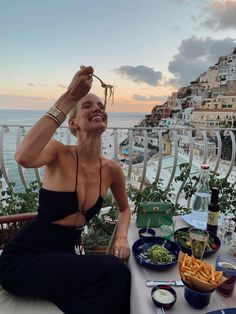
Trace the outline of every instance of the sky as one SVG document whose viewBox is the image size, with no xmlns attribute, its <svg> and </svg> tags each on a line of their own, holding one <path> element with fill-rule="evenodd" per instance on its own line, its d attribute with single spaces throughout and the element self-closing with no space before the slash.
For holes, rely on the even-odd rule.
<svg viewBox="0 0 236 314">
<path fill-rule="evenodd" d="M 217 62 L 220 55 L 230 54 L 236 46 L 236 0 L 90 0 L 42 0 L 38 1 L 26 0 L 0 0 L 0 109 L 48 109 L 60 95 L 64 93 L 73 76 L 79 69 L 80 65 L 92 65 L 95 73 L 106 83 L 115 86 L 115 100 L 113 105 L 108 104 L 107 110 L 113 112 L 150 112 L 154 105 L 159 105 L 165 102 L 171 94 L 181 86 L 185 86 Z M 95 78 L 91 92 L 103 97 L 103 90 Z"/>
</svg>

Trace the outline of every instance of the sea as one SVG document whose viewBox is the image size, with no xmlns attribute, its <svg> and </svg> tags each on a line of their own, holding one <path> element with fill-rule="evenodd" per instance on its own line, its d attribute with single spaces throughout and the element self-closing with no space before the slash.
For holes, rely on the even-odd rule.
<svg viewBox="0 0 236 314">
<path fill-rule="evenodd" d="M 5 125 L 13 124 L 18 125 L 31 125 L 35 123 L 45 112 L 44 110 L 14 110 L 0 109 L 0 125 L 4 124 Z M 139 123 L 143 119 L 147 112 L 108 112 L 108 127 L 131 127 Z"/>
<path fill-rule="evenodd" d="M 14 155 L 16 150 L 17 142 L 17 138 L 21 141 L 28 130 L 45 112 L 44 110 L 15 110 L 0 109 L 0 155 L 3 150 L 3 164 L 1 161 L 1 154 L 0 157 L 0 168 L 3 168 L 7 170 L 8 177 L 10 182 L 15 182 L 16 186 L 15 190 L 23 190 L 23 185 L 19 173 L 19 171 L 23 170 L 23 174 L 27 185 L 32 181 L 36 181 L 37 177 L 34 169 L 27 169 L 19 168 L 15 161 Z M 139 124 L 144 118 L 147 112 L 108 112 L 108 128 L 104 133 L 102 137 L 102 152 L 105 158 L 112 158 L 114 154 L 114 144 L 113 128 L 129 128 Z M 54 136 L 54 138 L 64 143 L 68 143 L 68 135 L 69 137 L 69 143 L 73 144 L 77 141 L 72 135 L 71 137 L 65 121 L 62 128 L 58 128 Z M 128 129 L 118 129 L 118 145 L 128 136 Z M 44 170 L 40 169 L 39 174 L 42 179 L 43 171 Z M 8 126 L 8 128 L 1 129 L 2 126 Z M 18 129 L 20 125 L 22 128 Z M 2 134 L 4 138 L 1 138 Z"/>
</svg>

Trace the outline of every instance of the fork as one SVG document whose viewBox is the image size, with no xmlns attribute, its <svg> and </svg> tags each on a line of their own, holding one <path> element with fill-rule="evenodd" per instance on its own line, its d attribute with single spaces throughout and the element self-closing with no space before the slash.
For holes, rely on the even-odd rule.
<svg viewBox="0 0 236 314">
<path fill-rule="evenodd" d="M 157 307 L 157 314 L 165 314 L 165 311 L 163 307 L 159 307 L 161 308 Z"/>
<path fill-rule="evenodd" d="M 109 97 L 112 98 L 111 104 L 115 103 L 114 102 L 114 86 L 109 84 L 105 84 L 97 75 L 93 74 L 91 75 L 96 78 L 96 79 L 100 81 L 102 89 L 103 87 L 104 89 L 105 98 L 104 105 L 104 109 L 106 109 L 107 100 L 108 92 L 109 90 Z"/>
</svg>

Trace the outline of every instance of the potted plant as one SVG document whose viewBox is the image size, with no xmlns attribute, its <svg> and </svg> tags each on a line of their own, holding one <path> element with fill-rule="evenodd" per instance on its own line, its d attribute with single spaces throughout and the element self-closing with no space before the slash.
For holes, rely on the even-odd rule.
<svg viewBox="0 0 236 314">
<path fill-rule="evenodd" d="M 219 177 L 221 176 L 217 173 L 212 172 L 214 171 L 210 171 L 209 176 L 209 186 L 210 188 L 214 187 L 218 187 L 220 191 L 219 200 L 220 212 L 226 214 L 232 213 L 235 218 L 236 216 L 236 194 L 235 183 L 228 182 L 227 178 Z M 189 168 L 187 162 L 179 165 L 181 171 L 179 175 L 175 179 L 175 181 L 179 181 L 184 183 L 183 187 L 183 191 L 185 195 L 185 200 L 190 200 L 196 191 L 196 186 L 199 180 L 199 176 L 194 176 L 190 177 L 190 173 Z"/>
<path fill-rule="evenodd" d="M 107 214 L 101 214 L 92 218 L 88 225 L 88 232 L 84 234 L 82 238 L 83 240 L 83 244 L 86 254 L 105 254 L 108 248 L 109 243 L 115 227 L 118 217 L 118 213 L 116 205 L 112 204 Z"/>
<path fill-rule="evenodd" d="M 16 192 L 14 189 L 16 183 L 10 182 L 6 190 L 0 192 L 0 223 L 1 227 L 0 234 L 0 248 L 4 247 L 3 246 L 10 237 L 19 230 L 26 221 L 33 219 L 36 215 L 38 204 L 38 194 L 39 184 L 36 182 L 31 182 L 26 190 L 22 192 Z M 1 182 L 2 174 L 0 169 L 0 180 Z"/>
<path fill-rule="evenodd" d="M 171 202 L 171 195 L 172 197 L 171 188 L 168 193 L 164 193 L 165 189 L 162 184 L 162 179 L 158 179 L 160 180 L 156 180 L 151 184 L 145 187 L 141 190 L 136 188 L 131 185 L 128 186 L 128 196 L 130 200 L 134 202 L 134 207 L 133 214 L 136 214 L 140 206 L 140 203 L 145 202 L 153 202 L 157 201 L 162 202 Z"/>
</svg>

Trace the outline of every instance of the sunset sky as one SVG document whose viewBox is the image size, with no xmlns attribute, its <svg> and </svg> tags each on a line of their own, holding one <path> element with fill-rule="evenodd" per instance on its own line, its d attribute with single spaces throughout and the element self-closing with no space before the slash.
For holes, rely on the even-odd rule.
<svg viewBox="0 0 236 314">
<path fill-rule="evenodd" d="M 81 65 L 93 65 L 96 74 L 105 82 L 115 86 L 115 102 L 113 106 L 108 106 L 108 111 L 150 111 L 154 105 L 163 103 L 173 91 L 195 79 L 211 65 L 216 63 L 220 55 L 230 54 L 236 46 L 236 0 L 215 1 L 211 0 L 77 0 L 43 0 L 39 1 L 25 0 L 0 0 L 0 108 L 37 109 L 46 109 L 50 107 L 58 96 L 65 92 L 70 80 Z M 103 92 L 98 82 L 94 81 L 92 92 L 102 96 Z"/>
</svg>

